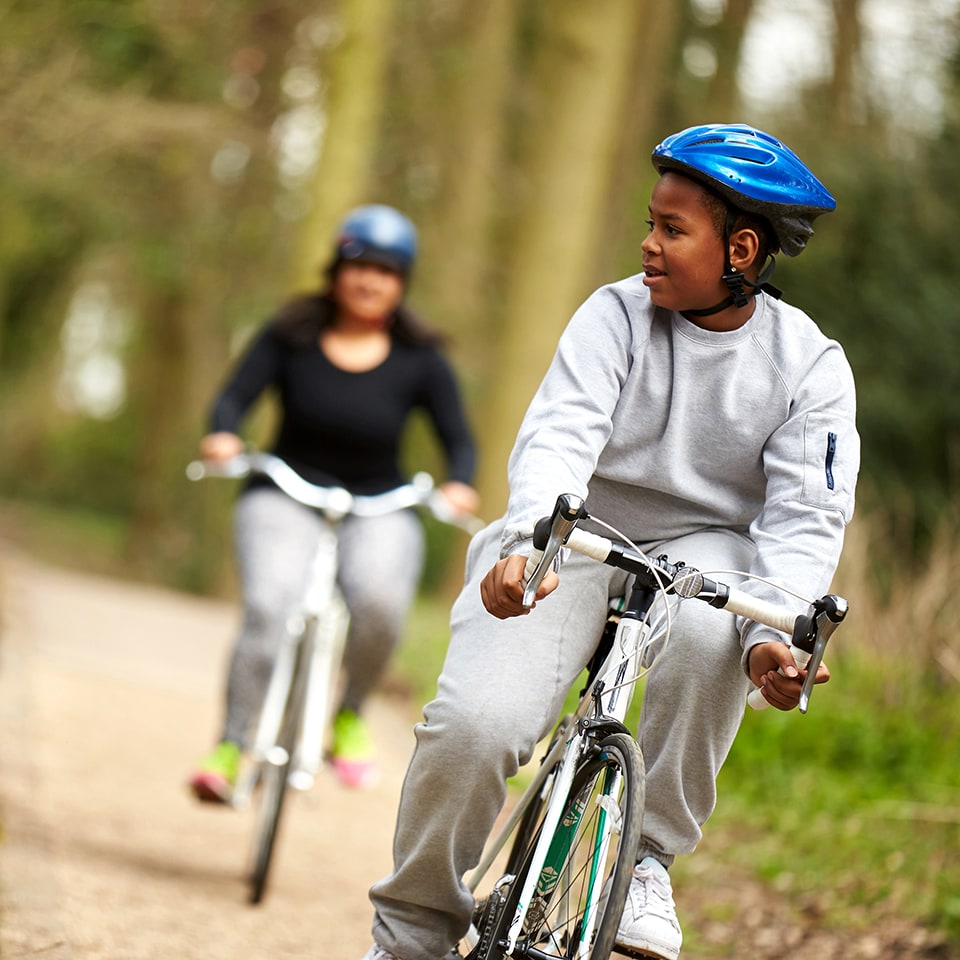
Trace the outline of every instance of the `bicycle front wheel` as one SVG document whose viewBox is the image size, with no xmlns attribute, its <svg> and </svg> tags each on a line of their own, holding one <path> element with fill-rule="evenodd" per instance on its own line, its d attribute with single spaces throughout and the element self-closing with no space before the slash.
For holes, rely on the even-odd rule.
<svg viewBox="0 0 960 960">
<path fill-rule="evenodd" d="M 570 960 L 607 960 L 611 952 L 634 866 L 640 835 L 644 797 L 644 773 L 642 756 L 634 738 L 618 732 L 603 739 L 595 754 L 584 760 L 576 773 L 544 862 L 540 867 L 536 887 L 512 956 L 566 958 Z M 516 915 L 521 891 L 533 865 L 533 854 L 542 829 L 533 832 L 507 897 L 491 960 L 503 956 L 511 922 Z"/>
<path fill-rule="evenodd" d="M 259 802 L 256 808 L 254 829 L 253 860 L 250 876 L 250 902 L 257 905 L 263 898 L 273 856 L 282 811 L 287 792 L 291 762 L 300 728 L 304 702 L 304 685 L 307 673 L 305 666 L 311 634 L 309 626 L 298 646 L 295 665 L 276 744 L 268 750 L 266 758 L 262 761 L 259 782 Z"/>
<path fill-rule="evenodd" d="M 256 812 L 254 832 L 253 865 L 250 876 L 250 902 L 254 904 L 260 903 L 264 894 L 286 792 L 290 757 L 278 758 L 279 762 L 264 761 L 260 778 L 260 797 Z"/>
</svg>

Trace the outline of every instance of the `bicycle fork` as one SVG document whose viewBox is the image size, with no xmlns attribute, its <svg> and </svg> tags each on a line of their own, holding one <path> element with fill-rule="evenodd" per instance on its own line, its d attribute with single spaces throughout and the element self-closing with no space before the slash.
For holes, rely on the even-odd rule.
<svg viewBox="0 0 960 960">
<path fill-rule="evenodd" d="M 552 888 L 559 876 L 555 864 L 562 862 L 554 846 L 565 800 L 570 790 L 579 760 L 583 734 L 577 729 L 567 744 L 553 788 L 552 801 L 548 806 L 532 860 L 532 865 L 543 864 L 541 868 L 528 871 L 517 904 L 517 908 L 508 933 L 505 955 L 512 955 L 538 887 Z M 565 831 L 571 837 L 576 824 L 571 829 L 568 825 Z"/>
<path fill-rule="evenodd" d="M 538 902 L 545 903 L 556 888 L 582 816 L 587 813 L 584 801 L 573 806 L 561 823 L 564 807 L 584 750 L 584 745 L 591 722 L 581 719 L 567 744 L 532 860 L 532 868 L 527 874 L 508 933 L 505 955 L 512 956 L 521 933 L 532 924 L 527 923 L 528 913 L 534 923 L 539 923 L 542 918 L 535 916 Z M 596 680 L 591 691 L 597 719 L 602 719 L 604 726 L 623 724 L 631 698 L 630 691 L 652 631 L 645 617 L 654 596 L 645 589 L 636 588 L 617 628 L 614 649 L 622 651 L 623 657 L 612 657 L 608 666 Z M 596 842 L 590 858 L 587 900 L 580 943 L 588 950 L 603 894 L 598 870 L 606 857 L 612 835 L 621 827 L 609 813 L 611 805 L 603 803 L 605 797 L 617 796 L 621 776 L 614 775 L 605 783 L 603 793 L 597 800 L 599 806 Z"/>
<path fill-rule="evenodd" d="M 267 691 L 262 705 L 250 754 L 251 763 L 238 780 L 233 796 L 232 805 L 241 809 L 248 806 L 259 776 L 261 766 L 265 761 L 281 767 L 289 759 L 285 751 L 277 743 L 285 707 L 290 691 L 297 663 L 299 647 L 302 639 L 302 631 L 291 629 L 295 624 L 290 623 L 285 633 L 271 672 Z"/>
<path fill-rule="evenodd" d="M 295 789 L 306 790 L 312 786 L 322 761 L 323 737 L 331 709 L 348 621 L 348 613 L 342 601 L 335 594 L 319 617 L 314 618 L 311 628 L 313 633 L 309 651 L 310 659 L 304 696 L 302 724 L 291 765 L 288 784 Z"/>
<path fill-rule="evenodd" d="M 251 752 L 252 765 L 241 777 L 234 791 L 233 805 L 241 808 L 248 805 L 264 762 L 280 768 L 289 764 L 288 783 L 297 790 L 306 790 L 312 785 L 322 760 L 322 740 L 342 654 L 348 620 L 347 609 L 335 587 L 337 538 L 332 527 L 324 526 L 321 530 L 307 582 L 308 586 L 300 611 L 289 618 L 272 670 L 257 724 Z M 296 731 L 289 751 L 278 743 L 287 706 L 292 698 L 300 698 Z"/>
<path fill-rule="evenodd" d="M 604 776 L 603 792 L 594 799 L 598 806 L 596 842 L 587 868 L 588 872 L 586 902 L 582 917 L 578 952 L 589 949 L 602 895 L 602 883 L 598 883 L 601 865 L 605 862 L 612 834 L 618 832 L 620 826 L 609 814 L 613 805 L 609 799 L 618 795 L 622 777 L 607 770 Z M 544 911 L 560 881 L 569 882 L 563 875 L 582 816 L 588 815 L 588 798 L 579 798 L 569 808 L 553 838 L 537 883 L 533 901 L 528 911 L 528 928 L 542 923 L 547 917 L 538 915 L 537 904 L 542 904 Z M 563 913 L 561 904 L 560 921 L 565 922 L 568 918 Z"/>
</svg>

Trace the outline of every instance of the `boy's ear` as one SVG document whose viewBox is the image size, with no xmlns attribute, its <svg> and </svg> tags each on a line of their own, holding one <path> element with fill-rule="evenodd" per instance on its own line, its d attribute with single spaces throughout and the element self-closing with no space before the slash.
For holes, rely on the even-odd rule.
<svg viewBox="0 0 960 960">
<path fill-rule="evenodd" d="M 742 228 L 732 232 L 729 243 L 730 263 L 733 268 L 742 272 L 748 271 L 750 267 L 754 265 L 760 250 L 760 241 L 756 232 L 750 228 Z"/>
</svg>

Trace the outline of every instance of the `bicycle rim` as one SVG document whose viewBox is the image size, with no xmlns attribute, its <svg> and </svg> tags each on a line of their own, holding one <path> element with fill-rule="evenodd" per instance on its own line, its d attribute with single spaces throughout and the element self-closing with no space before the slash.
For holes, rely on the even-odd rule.
<svg viewBox="0 0 960 960">
<path fill-rule="evenodd" d="M 266 762 L 263 766 L 259 790 L 260 795 L 255 818 L 253 864 L 250 877 L 250 902 L 254 904 L 260 903 L 264 895 L 286 791 L 288 763 L 276 764 Z"/>
<path fill-rule="evenodd" d="M 513 957 L 555 957 L 570 960 L 606 960 L 611 953 L 633 869 L 641 828 L 644 788 L 643 760 L 636 741 L 620 732 L 603 739 L 596 754 L 581 763 L 568 794 L 521 933 Z M 488 955 L 491 960 L 502 957 L 510 924 L 517 911 L 520 892 L 531 867 L 531 860 L 540 832 L 539 828 L 529 832 L 528 846 L 506 898 L 492 950 Z"/>
<path fill-rule="evenodd" d="M 259 796 L 255 815 L 252 866 L 250 877 L 250 903 L 260 903 L 264 895 L 277 838 L 280 821 L 288 788 L 288 775 L 299 729 L 303 703 L 302 685 L 307 672 L 303 669 L 306 644 L 301 643 L 297 653 L 297 660 L 293 674 L 294 680 L 288 695 L 274 756 L 269 756 L 261 765 Z"/>
</svg>

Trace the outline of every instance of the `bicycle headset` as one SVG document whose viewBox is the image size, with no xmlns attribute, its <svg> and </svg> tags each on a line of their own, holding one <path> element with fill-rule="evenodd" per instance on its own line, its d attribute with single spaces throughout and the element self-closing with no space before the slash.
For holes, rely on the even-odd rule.
<svg viewBox="0 0 960 960">
<path fill-rule="evenodd" d="M 782 292 L 768 282 L 776 263 L 772 251 L 756 282 L 749 281 L 742 272 L 733 270 L 729 258 L 729 240 L 735 226 L 737 209 L 765 218 L 769 224 L 779 250 L 791 258 L 802 252 L 813 233 L 812 223 L 816 217 L 837 208 L 835 199 L 792 150 L 776 138 L 755 128 L 739 124 L 705 124 L 688 128 L 663 140 L 652 152 L 652 162 L 659 174 L 673 170 L 697 181 L 721 197 L 728 205 L 723 237 L 725 262 L 723 279 L 731 295 L 713 308 L 685 311 L 703 317 L 733 306 L 742 307 L 761 290 L 778 299 Z"/>
<path fill-rule="evenodd" d="M 375 204 L 355 208 L 346 215 L 339 228 L 336 241 L 335 262 L 346 261 L 359 261 L 376 263 L 397 273 L 406 279 L 414 263 L 417 250 L 417 234 L 413 223 L 405 216 L 390 206 Z"/>
</svg>

